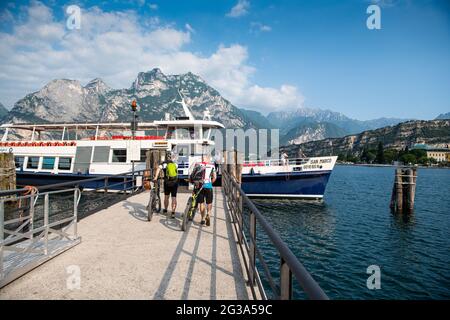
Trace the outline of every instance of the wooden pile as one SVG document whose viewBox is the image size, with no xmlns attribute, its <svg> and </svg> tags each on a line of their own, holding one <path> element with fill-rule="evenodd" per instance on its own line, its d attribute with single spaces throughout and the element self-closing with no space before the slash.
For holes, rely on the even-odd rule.
<svg viewBox="0 0 450 320">
<path fill-rule="evenodd" d="M 395 179 L 391 197 L 390 206 L 391 210 L 395 213 L 412 213 L 414 209 L 415 194 L 417 174 L 417 168 L 413 167 L 414 168 L 400 168 L 396 169 L 395 174 Z"/>
</svg>

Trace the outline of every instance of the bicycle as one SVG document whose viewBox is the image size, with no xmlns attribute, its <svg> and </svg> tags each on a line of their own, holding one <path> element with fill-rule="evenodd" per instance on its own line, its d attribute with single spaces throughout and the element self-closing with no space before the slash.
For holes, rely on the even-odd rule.
<svg viewBox="0 0 450 320">
<path fill-rule="evenodd" d="M 192 221 L 195 215 L 197 208 L 198 203 L 197 202 L 197 198 L 203 188 L 203 184 L 202 183 L 201 187 L 194 187 L 194 190 L 192 194 L 189 198 L 183 215 L 183 221 L 182 219 L 181 229 L 182 231 L 186 231 L 188 221 Z"/>
<path fill-rule="evenodd" d="M 147 216 L 148 222 L 152 220 L 153 213 L 159 213 L 161 209 L 161 201 L 159 189 L 159 181 L 153 181 L 153 187 L 151 187 L 150 192 L 149 202 L 147 208 Z M 152 182 L 149 183 L 152 185 Z"/>
</svg>

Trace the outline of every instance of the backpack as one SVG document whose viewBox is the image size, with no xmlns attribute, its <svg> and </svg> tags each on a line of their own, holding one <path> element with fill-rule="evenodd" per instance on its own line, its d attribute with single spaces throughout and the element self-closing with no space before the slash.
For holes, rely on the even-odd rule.
<svg viewBox="0 0 450 320">
<path fill-rule="evenodd" d="M 200 182 L 204 179 L 205 171 L 206 167 L 199 164 L 196 164 L 193 169 L 191 174 L 189 178 L 191 182 L 192 183 L 196 183 Z"/>
<path fill-rule="evenodd" d="M 167 165 L 166 170 L 166 176 L 168 180 L 177 180 L 178 173 L 177 172 L 177 167 L 175 163 L 171 162 L 170 161 Z"/>
</svg>

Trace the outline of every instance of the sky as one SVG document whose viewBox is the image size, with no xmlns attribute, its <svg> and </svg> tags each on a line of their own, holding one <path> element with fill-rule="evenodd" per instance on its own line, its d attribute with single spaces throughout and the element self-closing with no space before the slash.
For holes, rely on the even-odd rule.
<svg viewBox="0 0 450 320">
<path fill-rule="evenodd" d="M 83 85 L 95 78 L 101 78 L 112 88 L 129 88 L 139 72 L 159 67 L 165 74 L 178 74 L 190 71 L 200 76 L 236 106 L 259 111 L 266 114 L 272 111 L 285 111 L 303 107 L 327 109 L 340 112 L 350 117 L 363 120 L 385 117 L 432 119 L 441 113 L 450 112 L 450 0 L 317 0 L 313 1 L 283 0 L 139 0 L 117 1 L 1 1 L 0 5 L 0 100 L 8 109 L 27 94 L 38 90 L 51 80 L 61 78 L 79 80 Z M 367 13 L 368 7 L 375 3 L 380 10 L 380 29 L 369 29 L 366 22 L 372 18 L 372 12 Z M 81 9 L 79 29 L 66 26 L 71 17 L 67 12 L 69 5 L 76 5 Z"/>
</svg>

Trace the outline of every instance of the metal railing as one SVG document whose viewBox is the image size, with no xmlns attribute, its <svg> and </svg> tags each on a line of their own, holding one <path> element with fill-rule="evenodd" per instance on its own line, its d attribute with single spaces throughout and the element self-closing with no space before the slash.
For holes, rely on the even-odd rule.
<svg viewBox="0 0 450 320">
<path fill-rule="evenodd" d="M 144 180 L 151 170 L 140 170 L 123 174 L 104 176 L 42 186 L 38 188 L 28 187 L 14 190 L 0 191 L 0 288 L 45 260 L 54 255 L 57 248 L 54 244 L 49 248 L 49 239 L 53 241 L 57 237 L 62 240 L 80 241 L 77 234 L 77 222 L 81 217 L 85 217 L 119 202 L 135 194 L 143 191 Z M 12 263 L 9 255 L 7 266 L 4 265 L 5 255 L 12 251 L 17 252 Z M 80 204 L 82 194 L 86 198 L 90 194 L 93 199 Z M 67 205 L 69 199 L 73 199 L 73 207 L 68 209 Z M 73 235 L 67 232 L 73 226 Z M 58 195 L 53 200 L 49 197 L 54 195 Z M 34 253 L 33 259 L 27 256 Z M 116 193 L 110 193 L 113 188 Z M 37 249 L 37 243 L 41 244 Z"/>
<path fill-rule="evenodd" d="M 104 175 L 93 178 L 81 178 L 77 180 L 41 186 L 37 188 L 39 192 L 62 189 L 78 188 L 82 194 L 86 194 L 87 191 L 93 194 L 95 193 L 95 203 L 99 205 L 92 209 L 80 210 L 88 207 L 92 207 L 94 203 L 82 203 L 79 211 L 83 212 L 84 216 L 94 213 L 121 201 L 132 195 L 142 192 L 146 173 L 148 173 L 152 170 L 147 169 L 145 170 L 139 170 L 122 174 L 112 175 Z M 19 196 L 30 190 L 27 188 L 12 190 L 0 191 L 0 199 L 7 197 L 11 197 Z M 110 191 L 116 191 L 115 196 L 111 195 Z M 101 202 L 106 199 L 109 201 Z"/>
<path fill-rule="evenodd" d="M 253 297 L 257 300 L 258 296 L 255 287 L 259 290 L 259 294 L 263 299 L 267 298 L 262 282 L 257 269 L 257 259 L 263 269 L 264 274 L 272 291 L 276 294 L 276 298 L 284 300 L 293 299 L 293 286 L 292 279 L 295 278 L 306 294 L 311 299 L 328 299 L 328 297 L 288 247 L 278 234 L 271 226 L 252 202 L 243 191 L 233 176 L 224 169 L 222 172 L 222 186 L 224 190 L 229 208 L 231 212 L 234 227 L 237 234 L 239 247 L 241 248 L 244 263 Z M 274 248 L 280 256 L 279 278 L 278 285 L 272 275 L 268 265 L 263 256 L 257 244 L 257 224 L 267 236 Z M 244 220 L 244 205 L 248 210 L 249 218 L 249 222 Z"/>
<path fill-rule="evenodd" d="M 71 189 L 52 191 L 41 193 L 36 193 L 32 192 L 27 195 L 5 198 L 0 198 L 0 288 L 34 267 L 43 261 L 54 255 L 61 250 L 61 246 L 68 248 L 80 242 L 77 232 L 78 206 L 81 196 L 80 190 L 76 187 Z M 50 221 L 50 195 L 69 193 L 73 201 L 73 206 L 69 216 L 64 217 L 55 221 Z M 19 204 L 19 208 L 12 210 L 12 213 L 25 212 L 25 217 L 21 214 L 17 217 L 5 220 L 5 207 L 11 203 Z M 36 227 L 36 215 L 37 203 L 39 199 L 43 199 L 43 220 L 42 225 Z M 9 256 L 7 267 L 4 264 L 6 255 L 12 252 L 16 254 Z M 69 240 L 65 243 L 55 244 L 55 240 Z M 21 203 L 28 203 L 23 207 Z M 48 244 L 53 241 L 52 246 Z"/>
</svg>

